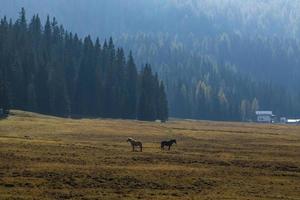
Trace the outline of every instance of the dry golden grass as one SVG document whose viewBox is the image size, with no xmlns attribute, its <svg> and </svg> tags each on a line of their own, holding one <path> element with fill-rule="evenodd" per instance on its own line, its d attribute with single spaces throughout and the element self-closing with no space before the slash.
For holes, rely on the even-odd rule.
<svg viewBox="0 0 300 200">
<path fill-rule="evenodd" d="M 50 117 L 17 111 L 13 111 L 13 115 L 6 119 L 0 121 L 0 199 L 213 199 L 236 199 L 240 200 L 253 199 L 300 199 L 300 127 L 295 126 L 250 124 L 185 121 L 173 121 L 165 124 L 118 120 L 73 120 Z M 127 136 L 143 141 L 145 147 L 143 152 L 131 152 L 131 148 L 126 142 Z M 159 146 L 160 140 L 176 138 L 178 144 L 170 151 L 160 151 Z"/>
</svg>

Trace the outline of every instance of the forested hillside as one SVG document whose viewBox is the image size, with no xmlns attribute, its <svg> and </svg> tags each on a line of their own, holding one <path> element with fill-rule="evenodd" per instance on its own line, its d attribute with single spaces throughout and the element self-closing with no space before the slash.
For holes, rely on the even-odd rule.
<svg viewBox="0 0 300 200">
<path fill-rule="evenodd" d="M 138 73 L 132 54 L 125 58 L 124 49 L 115 47 L 112 39 L 105 41 L 102 46 L 98 38 L 94 43 L 89 35 L 81 40 L 77 35 L 64 30 L 63 26 L 59 26 L 55 18 L 47 18 L 45 25 L 43 27 L 38 15 L 34 15 L 28 24 L 24 9 L 21 10 L 19 18 L 14 22 L 5 17 L 1 19 L 0 30 L 0 108 L 9 108 L 20 109 L 53 115 L 81 117 L 80 116 L 136 119 L 145 120 L 154 120 L 158 119 L 165 121 L 168 117 L 168 105 L 163 84 L 152 71 L 148 63 Z"/>
<path fill-rule="evenodd" d="M 222 120 L 247 120 L 253 118 L 254 109 L 273 110 L 275 114 L 298 118 L 300 111 L 300 93 L 298 87 L 300 83 L 300 40 L 300 15 L 298 11 L 300 7 L 299 1 L 289 0 L 185 0 L 144 0 L 112 0 L 108 1 L 88 0 L 73 0 L 71 5 L 68 1 L 53 0 L 49 1 L 41 1 L 29 0 L 25 1 L 11 0 L 3 0 L 0 13 L 16 17 L 16 8 L 25 7 L 31 13 L 39 12 L 45 22 L 47 14 L 55 15 L 71 30 L 75 31 L 82 35 L 90 34 L 93 41 L 99 36 L 101 41 L 108 37 L 113 36 L 117 45 L 121 46 L 127 51 L 131 50 L 138 67 L 146 63 L 151 63 L 154 70 L 164 82 L 169 100 L 170 115 L 177 117 Z"/>
<path fill-rule="evenodd" d="M 177 117 L 220 120 L 229 120 L 252 119 L 256 109 L 272 110 L 279 115 L 295 117 L 299 114 L 300 110 L 298 85 L 299 79 L 299 70 L 296 51 L 291 55 L 281 49 L 285 46 L 278 46 L 278 49 L 273 49 L 265 43 L 256 41 L 257 46 L 250 42 L 248 44 L 243 41 L 239 47 L 229 44 L 228 37 L 213 40 L 205 39 L 199 43 L 194 42 L 195 50 L 187 49 L 184 44 L 166 36 L 158 40 L 151 36 L 141 35 L 132 38 L 130 37 L 122 38 L 119 42 L 126 48 L 134 49 L 134 54 L 142 60 L 152 62 L 154 69 L 158 71 L 166 84 L 170 105 L 170 114 Z M 232 58 L 232 62 L 226 60 Z"/>
</svg>

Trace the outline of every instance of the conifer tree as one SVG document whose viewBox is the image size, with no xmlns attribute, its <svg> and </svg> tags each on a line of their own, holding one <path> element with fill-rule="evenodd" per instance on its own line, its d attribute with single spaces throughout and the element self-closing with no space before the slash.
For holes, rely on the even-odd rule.
<svg viewBox="0 0 300 200">
<path fill-rule="evenodd" d="M 156 97 L 157 99 L 155 88 L 155 84 L 154 77 L 151 70 L 150 65 L 146 64 L 141 73 L 139 101 L 138 112 L 138 116 L 137 116 L 139 120 L 148 121 L 152 121 L 156 120 L 157 114 L 157 110 L 156 108 L 157 104 Z"/>
<path fill-rule="evenodd" d="M 6 86 L 7 88 L 5 81 L 5 76 L 4 71 L 1 67 L 1 64 L 0 67 L 0 110 L 1 108 L 3 112 L 4 112 L 9 109 L 9 105 L 8 98 L 7 90 Z"/>
<path fill-rule="evenodd" d="M 81 62 L 78 75 L 76 87 L 75 97 L 74 102 L 75 100 L 75 105 L 74 110 L 76 114 L 81 115 L 79 114 L 88 115 L 95 115 L 95 113 L 96 109 L 94 109 L 96 98 L 95 100 L 96 94 L 95 69 L 95 65 L 93 63 L 93 47 L 94 49 L 93 43 L 90 37 L 91 36 L 89 36 L 85 38 L 84 43 L 84 48 Z"/>
<path fill-rule="evenodd" d="M 125 102 L 124 104 L 126 105 L 124 109 L 124 116 L 125 118 L 134 119 L 136 118 L 137 110 L 137 91 L 138 75 L 136 67 L 132 54 L 132 52 L 130 52 L 126 66 L 125 75 L 125 85 L 124 83 L 125 89 Z"/>
<path fill-rule="evenodd" d="M 159 91 L 159 98 L 158 115 L 158 119 L 162 121 L 160 122 L 166 122 L 168 119 L 168 114 L 169 116 L 168 111 L 169 113 L 168 108 L 168 103 L 165 91 L 165 88 L 163 82 L 160 82 Z"/>
</svg>

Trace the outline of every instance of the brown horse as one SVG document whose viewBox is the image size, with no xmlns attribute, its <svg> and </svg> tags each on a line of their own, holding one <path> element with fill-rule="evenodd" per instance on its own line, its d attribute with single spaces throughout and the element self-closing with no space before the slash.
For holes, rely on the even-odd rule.
<svg viewBox="0 0 300 200">
<path fill-rule="evenodd" d="M 135 140 L 132 138 L 128 138 L 127 141 L 128 142 L 130 143 L 132 147 L 132 151 L 135 151 L 135 147 L 139 147 L 141 152 L 142 152 L 143 147 L 142 146 L 142 142 Z"/>
</svg>

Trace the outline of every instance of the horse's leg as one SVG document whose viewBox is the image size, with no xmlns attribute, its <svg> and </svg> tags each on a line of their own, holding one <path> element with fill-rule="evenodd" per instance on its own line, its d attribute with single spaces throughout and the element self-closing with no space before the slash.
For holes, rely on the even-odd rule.
<svg viewBox="0 0 300 200">
<path fill-rule="evenodd" d="M 171 146 L 172 145 L 169 145 L 168 150 L 170 150 Z"/>
<path fill-rule="evenodd" d="M 134 146 L 135 145 L 132 145 L 132 149 L 133 153 L 135 149 Z"/>
<path fill-rule="evenodd" d="M 142 143 L 140 146 L 140 150 L 142 153 L 143 148 Z"/>
</svg>

